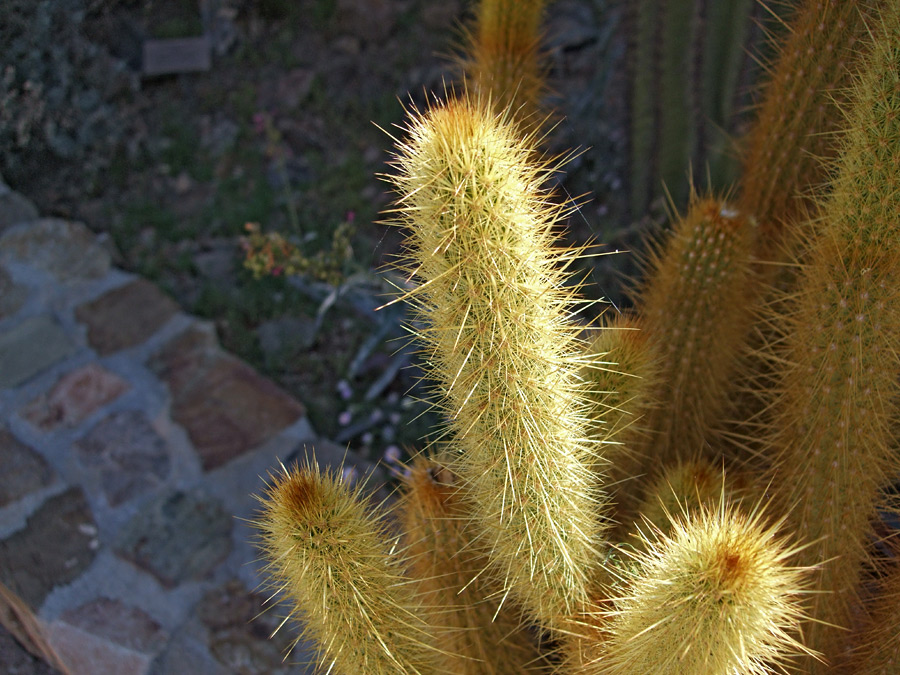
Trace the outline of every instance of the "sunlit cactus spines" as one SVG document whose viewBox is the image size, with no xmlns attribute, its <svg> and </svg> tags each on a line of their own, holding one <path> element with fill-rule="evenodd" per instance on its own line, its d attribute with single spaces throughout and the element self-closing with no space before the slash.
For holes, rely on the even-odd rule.
<svg viewBox="0 0 900 675">
<path fill-rule="evenodd" d="M 609 636 L 599 658 L 578 671 L 587 674 L 677 673 L 718 675 L 766 673 L 806 651 L 793 635 L 803 615 L 801 600 L 805 589 L 803 571 L 791 566 L 793 548 L 777 537 L 777 525 L 767 525 L 759 511 L 748 515 L 722 504 L 702 507 L 691 517 L 674 517 L 668 535 L 649 527 L 651 533 L 643 539 L 646 550 L 633 553 L 635 565 L 626 569 L 629 580 L 624 593 L 613 601 L 614 608 L 607 620 Z"/>
<path fill-rule="evenodd" d="M 583 384 L 577 373 L 585 363 L 584 348 L 569 314 L 574 298 L 565 268 L 576 252 L 554 246 L 554 230 L 566 207 L 554 203 L 542 186 L 548 167 L 535 163 L 533 145 L 517 136 L 517 127 L 496 115 L 485 101 L 475 96 L 438 104 L 424 114 L 413 114 L 397 161 L 398 221 L 409 229 L 408 247 L 401 267 L 418 285 L 407 297 L 417 313 L 417 331 L 436 390 L 436 404 L 446 412 L 449 433 L 459 449 L 450 466 L 461 478 L 482 540 L 488 543 L 493 576 L 543 625 L 556 628 L 583 605 L 598 557 L 602 499 L 593 469 L 597 447 L 588 436 Z M 540 547 L 522 547 L 528 539 L 544 542 Z"/>
<path fill-rule="evenodd" d="M 386 523 L 375 514 L 362 497 L 362 484 L 352 487 L 335 471 L 321 471 L 314 459 L 301 467 L 284 468 L 274 477 L 262 501 L 264 507 L 255 524 L 261 532 L 260 545 L 269 563 L 266 568 L 271 587 L 282 592 L 292 605 L 291 616 L 304 627 L 300 639 L 311 638 L 318 647 L 317 664 L 324 672 L 385 674 L 401 672 L 423 675 L 442 672 L 441 655 L 433 645 L 435 628 L 424 623 L 421 606 L 403 572 L 403 559 L 392 552 L 393 542 Z"/>
<path fill-rule="evenodd" d="M 319 665 L 336 673 L 499 673 L 719 675 L 900 673 L 895 488 L 900 466 L 900 3 L 798 1 L 762 92 L 785 91 L 784 120 L 765 98 L 742 155 L 744 178 L 725 193 L 696 195 L 651 252 L 632 307 L 605 306 L 598 321 L 581 318 L 592 291 L 569 271 L 586 250 L 562 245 L 565 220 L 575 207 L 548 187 L 559 162 L 541 160 L 532 131 L 480 87 L 460 88 L 409 113 L 398 133 L 390 178 L 397 200 L 387 215 L 408 237 L 393 270 L 398 292 L 386 302 L 408 303 L 410 332 L 442 423 L 399 479 L 396 504 L 382 513 L 334 474 L 310 465 L 278 475 L 266 496 L 259 523 L 274 589 L 282 591 L 320 650 Z"/>
</svg>

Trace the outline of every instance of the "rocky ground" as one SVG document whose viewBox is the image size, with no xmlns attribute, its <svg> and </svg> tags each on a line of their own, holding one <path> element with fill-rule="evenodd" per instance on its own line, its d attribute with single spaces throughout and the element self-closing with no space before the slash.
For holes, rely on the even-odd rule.
<svg viewBox="0 0 900 675">
<path fill-rule="evenodd" d="M 391 197 L 377 175 L 388 170 L 392 126 L 403 122 L 403 103 L 424 104 L 427 91 L 438 91 L 455 76 L 451 58 L 470 8 L 460 0 L 259 0 L 201 0 L 9 0 L 0 11 L 0 53 L 4 53 L 0 77 L 0 173 L 10 186 L 36 203 L 43 214 L 75 219 L 108 236 L 120 266 L 154 281 L 191 313 L 214 320 L 222 344 L 268 374 L 305 402 L 318 431 L 372 458 L 415 445 L 430 426 L 410 390 L 416 376 L 406 351 L 397 352 L 401 313 L 374 313 L 386 289 L 376 273 L 397 249 L 402 234 L 378 222 Z M 561 192 L 589 195 L 571 221 L 572 237 L 628 247 L 617 193 L 623 155 L 621 58 L 623 47 L 618 14 L 603 0 L 558 0 L 548 13 L 546 51 L 553 105 L 564 114 L 547 141 L 551 152 L 582 148 L 561 179 Z M 344 284 L 333 307 L 332 287 L 298 279 L 256 278 L 242 268 L 241 238 L 247 221 L 297 238 L 311 252 L 329 247 L 334 227 L 352 220 L 352 250 L 343 263 Z M 213 35 L 211 67 L 207 71 L 149 77 L 142 73 L 142 47 L 148 40 L 197 35 Z M 591 269 L 599 295 L 622 299 L 608 265 Z"/>
<path fill-rule="evenodd" d="M 98 238 L 114 267 L 148 280 L 165 293 L 157 301 L 210 322 L 218 344 L 276 382 L 303 406 L 311 430 L 338 453 L 347 447 L 365 461 L 394 460 L 423 445 L 435 420 L 424 413 L 412 349 L 404 347 L 402 305 L 377 312 L 389 289 L 382 272 L 399 246 L 403 234 L 381 222 L 392 198 L 377 175 L 389 171 L 390 149 L 407 104 L 426 106 L 428 92 L 439 92 L 456 77 L 452 59 L 471 8 L 469 0 L 3 0 L 0 4 L 0 177 L 16 192 L 0 192 L 5 209 L 23 208 L 42 215 L 83 222 Z M 566 235 L 571 243 L 601 242 L 605 250 L 634 249 L 657 215 L 633 225 L 625 215 L 625 41 L 621 3 L 614 0 L 555 0 L 547 13 L 545 47 L 551 108 L 559 122 L 545 140 L 549 154 L 577 151 L 558 177 L 558 193 L 578 198 Z M 342 224 L 351 233 L 350 250 L 342 250 L 338 284 L 271 276 L 255 278 L 243 265 L 246 223 L 290 237 L 312 255 L 330 248 L 334 230 Z M 148 76 L 143 49 L 150 41 L 204 35 L 211 37 L 210 67 L 197 71 Z M 632 256 L 595 257 L 584 264 L 588 296 L 625 303 L 620 277 L 635 270 Z M 51 672 L 0 631 L 0 660 L 12 674 Z M 209 623 L 221 610 L 212 599 L 208 616 L 199 618 L 205 633 L 217 638 L 234 628 Z M 246 639 L 246 626 L 235 640 L 222 638 L 223 650 Z M 231 612 L 246 624 L 244 605 Z M 41 386 L 56 386 L 51 373 Z"/>
</svg>

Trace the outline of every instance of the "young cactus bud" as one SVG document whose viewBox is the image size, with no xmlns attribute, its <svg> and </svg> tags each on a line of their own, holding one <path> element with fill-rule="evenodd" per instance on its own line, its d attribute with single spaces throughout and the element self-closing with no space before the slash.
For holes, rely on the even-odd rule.
<svg viewBox="0 0 900 675">
<path fill-rule="evenodd" d="M 446 412 L 458 454 L 450 468 L 462 481 L 480 540 L 489 553 L 493 573 L 507 592 L 544 626 L 558 627 L 579 610 L 587 599 L 590 580 L 598 564 L 601 503 L 596 484 L 594 449 L 586 434 L 584 386 L 578 375 L 586 360 L 578 329 L 568 316 L 574 292 L 566 286 L 565 266 L 575 253 L 553 248 L 553 229 L 565 207 L 553 204 L 541 187 L 548 167 L 535 166 L 533 144 L 520 140 L 514 127 L 495 115 L 483 101 L 468 98 L 437 105 L 424 115 L 415 115 L 408 127 L 409 137 L 397 159 L 401 223 L 411 228 L 405 269 L 421 283 L 408 296 L 418 310 L 417 337 L 424 343 L 430 376 L 437 384 L 438 405 Z"/>
<path fill-rule="evenodd" d="M 600 658 L 576 671 L 585 675 L 603 674 L 630 675 L 637 673 L 700 675 L 754 675 L 782 665 L 804 649 L 792 635 L 803 613 L 797 600 L 803 589 L 802 572 L 786 564 L 794 552 L 775 536 L 776 527 L 765 527 L 758 512 L 748 517 L 733 508 L 722 505 L 711 508 L 704 506 L 687 516 L 674 519 L 669 535 L 658 532 L 632 555 L 636 564 L 628 573 L 627 591 L 616 599 L 605 628 L 608 636 Z"/>
<path fill-rule="evenodd" d="M 490 583 L 490 577 L 482 573 L 488 562 L 474 540 L 456 479 L 442 462 L 420 458 L 413 462 L 404 481 L 405 491 L 397 508 L 405 538 L 410 577 L 415 580 L 429 624 L 438 628 L 436 646 L 444 655 L 447 671 L 460 675 L 496 675 L 539 672 L 541 664 L 536 641 L 508 602 L 501 608 L 498 587 Z"/>
<path fill-rule="evenodd" d="M 652 434 L 652 467 L 707 453 L 711 435 L 727 406 L 739 360 L 744 351 L 758 293 L 750 259 L 755 233 L 755 223 L 724 202 L 710 198 L 695 198 L 686 215 L 678 221 L 662 249 L 653 256 L 639 303 L 644 331 L 659 356 L 661 387 L 658 395 L 659 403 L 648 417 L 647 425 Z"/>
<path fill-rule="evenodd" d="M 430 645 L 433 629 L 423 621 L 421 608 L 397 559 L 391 556 L 386 527 L 374 517 L 360 495 L 361 485 L 351 489 L 335 472 L 321 472 L 314 460 L 310 465 L 284 471 L 274 479 L 262 501 L 263 509 L 256 524 L 261 531 L 261 543 L 272 588 L 281 591 L 293 606 L 291 616 L 306 625 L 299 640 L 311 638 L 318 647 L 318 668 L 343 675 L 414 673 L 426 675 L 442 671 L 442 656 Z"/>
<path fill-rule="evenodd" d="M 869 555 L 872 520 L 883 499 L 882 489 L 900 473 L 896 442 L 896 422 L 900 417 L 900 203 L 900 4 L 889 3 L 871 27 L 873 45 L 851 94 L 854 104 L 848 112 L 841 157 L 828 199 L 822 204 L 818 235 L 809 246 L 809 258 L 799 271 L 798 286 L 784 303 L 792 312 L 778 319 L 782 334 L 771 347 L 772 361 L 781 377 L 774 401 L 770 443 L 772 493 L 794 530 L 810 544 L 802 553 L 801 564 L 821 564 L 810 614 L 815 621 L 805 629 L 809 646 L 836 662 L 859 603 L 859 586 Z"/>
<path fill-rule="evenodd" d="M 733 504 L 740 495 L 740 486 L 735 478 L 739 471 L 729 468 L 726 472 L 721 465 L 703 458 L 695 458 L 678 462 L 657 472 L 645 493 L 639 512 L 642 520 L 661 532 L 667 533 L 671 524 L 671 514 L 683 513 L 689 515 L 704 506 L 708 508 L 716 505 L 724 492 Z"/>
</svg>

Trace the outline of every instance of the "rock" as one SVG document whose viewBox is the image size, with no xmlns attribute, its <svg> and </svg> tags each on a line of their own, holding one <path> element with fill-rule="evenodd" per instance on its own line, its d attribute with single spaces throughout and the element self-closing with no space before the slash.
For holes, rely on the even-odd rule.
<svg viewBox="0 0 900 675">
<path fill-rule="evenodd" d="M 249 592 L 238 580 L 232 580 L 212 590 L 205 595 L 196 608 L 196 615 L 209 632 L 208 642 L 211 655 L 230 672 L 250 675 L 257 673 L 283 674 L 295 671 L 283 657 L 290 649 L 294 640 L 288 625 L 284 630 L 277 630 L 281 619 L 275 611 L 262 612 L 265 608 L 265 596 Z"/>
<path fill-rule="evenodd" d="M 314 343 L 316 336 L 315 320 L 301 317 L 282 317 L 264 322 L 258 326 L 257 331 L 260 347 L 263 352 L 267 365 L 288 363 L 301 353 L 307 351 Z"/>
<path fill-rule="evenodd" d="M 186 673 L 196 673 L 206 675 L 235 675 L 211 656 L 202 630 L 192 630 L 195 622 L 191 622 L 189 629 L 179 630 L 172 638 L 164 651 L 157 658 L 150 671 L 152 675 L 182 675 Z"/>
<path fill-rule="evenodd" d="M 81 488 L 71 488 L 61 494 L 47 500 L 27 521 L 25 528 L 0 541 L 0 582 L 16 594 L 36 613 L 54 587 L 70 583 L 84 572 L 94 559 L 97 546 L 97 527 Z"/>
<path fill-rule="evenodd" d="M 14 387 L 30 379 L 50 366 L 73 353 L 76 347 L 59 324 L 48 316 L 28 317 L 7 331 L 0 333 L 0 387 Z"/>
<path fill-rule="evenodd" d="M 214 281 L 221 282 L 234 278 L 236 254 L 239 249 L 236 241 L 229 238 L 218 238 L 209 241 L 203 249 L 193 255 L 193 262 L 200 274 Z"/>
<path fill-rule="evenodd" d="M 151 426 L 141 411 L 122 411 L 113 414 L 97 424 L 74 446 L 81 463 L 100 473 L 102 488 L 109 504 L 114 507 L 140 495 L 158 488 L 169 474 L 170 460 L 165 441 Z"/>
<path fill-rule="evenodd" d="M 145 341 L 179 310 L 177 303 L 159 290 L 150 281 L 138 279 L 130 283 L 108 292 L 99 298 L 76 308 L 75 315 L 77 320 L 87 325 L 89 342 L 96 352 L 102 356 L 135 346 Z"/>
<path fill-rule="evenodd" d="M 99 598 L 76 608 L 68 610 L 59 617 L 71 625 L 96 635 L 103 637 L 129 649 L 141 651 L 150 651 L 160 646 L 166 636 L 160 625 L 144 612 L 138 608 L 127 605 L 117 599 Z"/>
<path fill-rule="evenodd" d="M 195 327 L 174 338 L 152 357 L 148 365 L 168 386 L 172 396 L 172 419 L 185 428 L 206 470 L 214 469 L 257 447 L 306 414 L 303 406 L 269 380 L 263 377 L 247 365 L 219 349 L 211 335 Z"/>
<path fill-rule="evenodd" d="M 97 675 L 126 673 L 140 675 L 147 672 L 155 654 L 164 644 L 166 636 L 159 624 L 138 608 L 128 606 L 117 600 L 101 598 L 63 613 L 59 619 L 51 623 L 48 630 L 50 645 L 70 672 Z"/>
<path fill-rule="evenodd" d="M 170 589 L 187 580 L 200 581 L 229 554 L 231 547 L 232 519 L 217 501 L 197 492 L 187 493 L 181 491 L 157 496 L 123 527 L 114 547 L 117 554 L 154 575 L 160 583 Z"/>
<path fill-rule="evenodd" d="M 28 296 L 28 289 L 20 285 L 15 283 L 4 268 L 0 266 L 0 320 L 13 315 L 22 307 Z"/>
<path fill-rule="evenodd" d="M 15 225 L 39 219 L 39 213 L 37 207 L 29 200 L 19 193 L 8 188 L 0 178 L 0 233 Z"/>
<path fill-rule="evenodd" d="M 209 70 L 211 66 L 211 46 L 207 36 L 191 37 L 146 40 L 143 45 L 142 71 L 144 75 L 149 77 L 179 73 L 201 72 Z"/>
<path fill-rule="evenodd" d="M 104 248 L 96 243 L 93 233 L 81 223 L 53 218 L 43 218 L 9 228 L 0 237 L 0 263 L 15 260 L 30 264 L 53 275 L 59 281 L 64 282 L 99 278 L 106 274 L 110 267 L 110 255 Z"/>
<path fill-rule="evenodd" d="M 45 431 L 54 430 L 60 426 L 73 427 L 77 425 L 101 407 L 114 400 L 130 388 L 126 382 L 96 362 L 92 362 L 61 377 L 49 392 L 41 395 L 26 406 L 20 413 L 23 418 Z"/>
<path fill-rule="evenodd" d="M 18 441 L 6 428 L 0 428 L 0 484 L 0 507 L 5 506 L 32 492 L 48 486 L 53 482 L 54 472 L 45 459 L 39 454 L 27 446 Z"/>
</svg>

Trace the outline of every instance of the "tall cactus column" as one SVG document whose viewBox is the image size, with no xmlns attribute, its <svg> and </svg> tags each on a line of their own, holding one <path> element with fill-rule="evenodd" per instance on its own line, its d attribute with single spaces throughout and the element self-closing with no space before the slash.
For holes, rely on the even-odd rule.
<svg viewBox="0 0 900 675">
<path fill-rule="evenodd" d="M 659 403 L 647 415 L 646 427 L 654 435 L 651 441 L 652 457 L 644 470 L 651 470 L 661 463 L 687 459 L 704 453 L 716 456 L 708 447 L 713 428 L 726 408 L 733 378 L 745 344 L 758 291 L 750 262 L 755 233 L 754 223 L 725 202 L 710 198 L 696 198 L 685 216 L 675 224 L 672 233 L 651 260 L 646 281 L 639 298 L 640 312 L 647 338 L 659 355 L 659 391 L 655 392 Z"/>
<path fill-rule="evenodd" d="M 589 440 L 578 372 L 585 359 L 575 326 L 568 319 L 573 292 L 565 286 L 565 265 L 575 253 L 553 248 L 553 230 L 564 208 L 553 204 L 541 187 L 547 168 L 533 166 L 534 149 L 516 137 L 515 126 L 498 119 L 482 102 L 469 98 L 437 105 L 425 115 L 414 115 L 397 161 L 400 221 L 411 229 L 405 268 L 420 284 L 411 297 L 424 328 L 418 332 L 436 389 L 437 403 L 449 418 L 449 429 L 460 449 L 452 468 L 463 480 L 473 518 L 499 583 L 545 627 L 560 627 L 586 603 L 592 574 L 600 559 L 601 506 L 594 473 L 594 446 Z"/>
<path fill-rule="evenodd" d="M 485 98 L 489 98 L 495 111 L 508 111 L 526 129 L 537 129 L 542 121 L 540 112 L 541 98 L 545 92 L 544 69 L 540 63 L 541 20 L 547 0 L 481 0 L 477 4 L 475 21 L 468 36 L 463 67 L 468 89 Z"/>
<path fill-rule="evenodd" d="M 782 325 L 783 335 L 771 349 L 782 384 L 772 408 L 778 411 L 772 427 L 773 489 L 794 530 L 810 544 L 801 557 L 803 564 L 822 564 L 817 588 L 828 593 L 812 596 L 814 622 L 807 629 L 808 645 L 835 660 L 858 601 L 858 588 L 881 488 L 900 471 L 894 426 L 900 412 L 900 199 L 900 7 L 894 2 L 871 27 L 875 45 L 853 90 L 843 148 L 831 194 L 823 206 L 821 222 L 790 303 L 794 310 Z"/>
<path fill-rule="evenodd" d="M 846 103 L 846 93 L 851 78 L 853 59 L 865 30 L 864 15 L 870 3 L 853 0 L 805 0 L 790 20 L 788 37 L 778 51 L 769 82 L 765 85 L 756 121 L 744 141 L 741 189 L 739 208 L 756 217 L 760 225 L 759 255 L 763 260 L 778 256 L 785 226 L 801 216 L 811 203 L 812 189 L 819 186 L 827 177 L 827 160 L 833 159 L 838 149 L 837 133 L 842 127 L 841 103 Z"/>
</svg>

